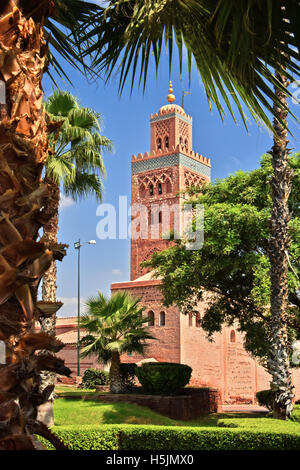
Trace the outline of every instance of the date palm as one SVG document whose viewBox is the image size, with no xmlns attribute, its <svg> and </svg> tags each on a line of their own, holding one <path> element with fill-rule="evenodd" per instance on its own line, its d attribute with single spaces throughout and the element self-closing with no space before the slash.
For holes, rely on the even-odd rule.
<svg viewBox="0 0 300 470">
<path fill-rule="evenodd" d="M 63 361 L 50 354 L 34 354 L 39 350 L 57 352 L 64 346 L 52 336 L 42 333 L 34 333 L 34 324 L 40 313 L 37 304 L 37 289 L 44 272 L 48 269 L 53 259 L 62 259 L 65 254 L 65 245 L 54 244 L 50 247 L 39 238 L 39 230 L 52 216 L 47 206 L 50 187 L 42 178 L 43 167 L 51 151 L 47 137 L 50 132 L 57 128 L 58 124 L 47 120 L 43 105 L 42 78 L 47 69 L 51 75 L 54 70 L 63 75 L 62 61 L 66 61 L 83 71 L 87 71 L 80 52 L 85 45 L 77 32 L 79 27 L 87 25 L 97 8 L 94 4 L 80 0 L 2 0 L 0 6 L 0 79 L 5 91 L 5 103 L 1 103 L 0 140 L 0 340 L 6 343 L 6 364 L 0 366 L 0 449 L 33 449 L 39 446 L 33 435 L 41 434 L 50 439 L 58 449 L 65 446 L 44 426 L 37 421 L 37 407 L 47 401 L 53 387 L 40 391 L 40 372 L 44 370 L 61 374 L 69 375 L 71 371 L 65 367 Z"/>
<path fill-rule="evenodd" d="M 100 134 L 100 115 L 91 109 L 80 107 L 76 98 L 67 92 L 58 90 L 48 98 L 45 106 L 49 117 L 52 121 L 63 122 L 60 129 L 51 133 L 49 137 L 49 142 L 53 152 L 46 161 L 45 174 L 45 180 L 51 187 L 53 197 L 49 200 L 48 205 L 53 216 L 44 226 L 43 233 L 43 240 L 49 245 L 57 242 L 60 192 L 76 201 L 91 195 L 95 196 L 97 200 L 101 202 L 103 186 L 102 180 L 105 176 L 105 169 L 102 157 L 103 150 L 110 150 L 112 144 L 110 140 Z M 54 260 L 48 271 L 44 275 L 43 280 L 42 297 L 44 301 L 56 302 L 56 264 Z"/>
<path fill-rule="evenodd" d="M 246 126 L 245 108 L 258 121 L 262 121 L 274 134 L 274 144 L 271 151 L 274 174 L 271 184 L 273 208 L 270 221 L 270 241 L 269 246 L 271 290 L 270 300 L 272 320 L 270 335 L 270 350 L 269 371 L 272 375 L 271 385 L 275 392 L 275 417 L 286 419 L 290 415 L 292 404 L 291 373 L 288 360 L 289 352 L 286 330 L 287 300 L 287 254 L 289 246 L 288 225 L 289 218 L 288 199 L 291 187 L 291 171 L 288 166 L 287 131 L 287 97 L 290 93 L 287 88 L 288 81 L 299 75 L 300 17 L 300 4 L 298 0 L 246 0 L 238 2 L 234 0 L 115 0 L 106 3 L 99 14 L 95 17 L 93 30 L 89 34 L 91 43 L 87 51 L 96 53 L 94 65 L 109 78 L 117 68 L 120 77 L 119 86 L 121 92 L 131 70 L 131 88 L 137 76 L 145 88 L 150 60 L 153 56 L 157 70 L 164 41 L 169 55 L 170 72 L 174 47 L 178 48 L 180 69 L 182 73 L 183 47 L 187 49 L 189 78 L 193 59 L 202 81 L 209 105 L 214 102 L 222 118 L 224 113 L 220 96 L 234 118 L 233 104 L 235 104 Z M 273 125 L 269 119 L 268 112 L 274 117 Z"/>
<path fill-rule="evenodd" d="M 124 389 L 120 376 L 120 355 L 124 353 L 136 353 L 143 354 L 146 344 L 146 339 L 156 339 L 149 334 L 144 324 L 149 319 L 142 316 L 143 308 L 139 304 L 140 299 L 133 298 L 126 292 L 118 292 L 112 295 L 109 299 L 105 298 L 101 292 L 98 292 L 98 296 L 94 298 L 89 299 L 87 303 L 87 313 L 81 317 L 81 327 L 87 330 L 88 334 L 81 339 L 82 350 L 81 357 L 86 357 L 90 355 L 96 355 L 99 362 L 104 363 L 110 362 L 110 391 L 113 393 L 121 393 Z"/>
<path fill-rule="evenodd" d="M 102 197 L 102 180 L 105 175 L 105 169 L 102 157 L 103 149 L 111 149 L 111 142 L 105 137 L 100 134 L 100 115 L 89 108 L 80 107 L 77 99 L 68 92 L 57 90 L 47 100 L 45 105 L 48 117 L 52 121 L 62 123 L 60 129 L 50 133 L 49 142 L 53 153 L 46 160 L 44 181 L 48 183 L 49 191 L 47 209 L 52 215 L 48 222 L 43 226 L 43 242 L 49 247 L 57 244 L 60 194 L 62 188 L 63 194 L 76 200 L 82 199 L 89 195 L 94 195 L 99 202 Z M 56 302 L 56 289 L 57 273 L 56 260 L 53 260 L 49 268 L 44 274 L 42 288 L 42 299 L 46 302 Z M 40 316 L 41 329 L 51 335 L 55 335 L 56 329 L 56 313 L 49 316 Z M 42 376 L 42 389 L 55 384 L 55 373 L 45 372 Z M 47 423 L 53 423 L 53 405 L 53 395 L 48 399 L 47 411 L 44 405 L 43 410 L 47 417 Z"/>
</svg>

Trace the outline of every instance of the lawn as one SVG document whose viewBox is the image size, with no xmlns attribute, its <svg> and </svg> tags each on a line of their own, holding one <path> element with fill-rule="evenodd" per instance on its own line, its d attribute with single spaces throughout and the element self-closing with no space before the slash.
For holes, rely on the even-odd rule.
<svg viewBox="0 0 300 470">
<path fill-rule="evenodd" d="M 145 407 L 132 404 L 120 403 L 102 403 L 93 399 L 94 391 L 85 391 L 84 393 L 89 396 L 89 400 L 82 400 L 75 397 L 82 393 L 82 390 L 73 390 L 71 398 L 59 398 L 55 400 L 54 408 L 55 426 L 82 425 L 125 424 L 143 424 L 167 426 L 212 427 L 250 428 L 258 430 L 263 429 L 267 429 L 273 431 L 285 431 L 300 432 L 300 405 L 295 405 L 294 421 L 281 421 L 251 413 L 235 413 L 231 412 L 214 414 L 192 421 L 178 421 L 161 415 Z M 62 396 L 66 394 L 70 395 L 70 390 L 60 389 L 58 393 Z"/>
<path fill-rule="evenodd" d="M 60 386 L 56 388 L 56 393 L 59 397 L 54 401 L 54 418 L 55 424 L 52 429 L 72 450 L 135 450 L 139 449 L 166 450 L 266 450 L 296 450 L 300 450 L 300 405 L 295 406 L 293 420 L 287 421 L 279 421 L 260 413 L 234 413 L 230 412 L 214 414 L 192 421 L 177 421 L 161 415 L 145 407 L 132 404 L 120 403 L 102 403 L 95 399 L 95 390 L 83 390 Z M 84 400 L 80 396 L 84 391 Z"/>
</svg>

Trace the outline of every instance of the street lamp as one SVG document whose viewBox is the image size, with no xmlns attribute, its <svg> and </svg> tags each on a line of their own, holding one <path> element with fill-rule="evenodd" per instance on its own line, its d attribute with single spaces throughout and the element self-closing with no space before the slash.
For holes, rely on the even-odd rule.
<svg viewBox="0 0 300 470">
<path fill-rule="evenodd" d="M 80 251 L 81 247 L 85 244 L 95 245 L 97 241 L 93 240 L 89 240 L 91 241 L 81 243 L 80 238 L 78 241 L 74 243 L 74 248 L 79 251 L 78 252 L 78 309 L 77 313 L 78 317 L 78 328 L 77 335 L 78 333 L 77 344 L 77 376 L 80 376 Z"/>
</svg>

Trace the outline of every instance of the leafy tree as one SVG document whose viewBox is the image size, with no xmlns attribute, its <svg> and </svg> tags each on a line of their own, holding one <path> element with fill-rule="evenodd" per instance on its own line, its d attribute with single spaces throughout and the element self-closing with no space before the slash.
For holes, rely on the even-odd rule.
<svg viewBox="0 0 300 470">
<path fill-rule="evenodd" d="M 176 240 L 176 244 L 163 252 L 157 252 L 144 265 L 154 267 L 157 274 L 163 277 L 162 288 L 167 306 L 174 303 L 185 313 L 196 312 L 198 303 L 207 292 L 208 305 L 201 320 L 201 325 L 211 339 L 213 333 L 221 331 L 223 325 L 231 325 L 237 321 L 240 331 L 245 332 L 245 347 L 253 356 L 258 357 L 266 367 L 270 352 L 271 319 L 269 302 L 270 296 L 270 261 L 268 257 L 269 220 L 272 203 L 270 193 L 270 182 L 273 172 L 270 155 L 266 155 L 262 157 L 260 168 L 250 172 L 239 171 L 229 177 L 204 185 L 199 195 L 199 188 L 190 188 L 191 202 L 204 205 L 204 243 L 201 250 L 187 250 L 185 240 Z M 300 212 L 299 208 L 300 186 L 300 153 L 289 158 L 290 165 L 294 170 L 293 187 L 289 203 L 293 215 L 289 225 L 289 234 L 291 238 L 289 254 L 289 270 L 288 277 L 290 306 L 288 310 L 287 323 L 290 343 L 300 337 L 300 301 L 297 295 L 300 272 Z"/>
<path fill-rule="evenodd" d="M 120 355 L 124 353 L 136 353 L 143 354 L 146 345 L 145 340 L 155 338 L 149 334 L 144 324 L 149 319 L 142 316 L 144 308 L 139 305 L 140 299 L 133 298 L 126 292 L 118 292 L 112 295 L 109 299 L 105 298 L 101 292 L 98 292 L 98 296 L 94 298 L 89 299 L 87 303 L 87 313 L 81 317 L 81 327 L 87 330 L 88 334 L 81 339 L 82 349 L 82 357 L 86 357 L 92 354 L 97 356 L 99 362 L 106 363 L 110 362 L 110 391 L 113 393 L 121 393 L 123 391 L 123 383 L 120 376 Z"/>
</svg>

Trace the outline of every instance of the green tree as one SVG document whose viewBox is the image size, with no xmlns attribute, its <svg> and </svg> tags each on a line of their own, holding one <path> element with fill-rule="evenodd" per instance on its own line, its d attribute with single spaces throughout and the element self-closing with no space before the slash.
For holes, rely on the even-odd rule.
<svg viewBox="0 0 300 470">
<path fill-rule="evenodd" d="M 101 292 L 98 292 L 98 296 L 94 298 L 89 299 L 87 303 L 87 313 L 82 316 L 80 326 L 87 330 L 88 334 L 81 339 L 82 351 L 82 357 L 86 357 L 90 355 L 96 355 L 100 363 L 106 363 L 110 362 L 110 391 L 113 393 L 121 393 L 123 390 L 123 385 L 120 376 L 120 355 L 124 353 L 135 353 L 144 354 L 145 344 L 146 339 L 156 339 L 149 334 L 144 324 L 149 320 L 142 315 L 144 308 L 139 304 L 140 300 L 132 297 L 126 292 L 118 292 L 112 295 L 109 299 L 105 298 Z"/>
<path fill-rule="evenodd" d="M 236 321 L 241 331 L 245 333 L 245 348 L 256 357 L 270 370 L 267 363 L 270 356 L 270 342 L 272 319 L 270 312 L 270 261 L 268 256 L 270 228 L 268 222 L 272 205 L 269 183 L 273 174 L 270 154 L 262 157 L 260 168 L 250 172 L 240 171 L 226 178 L 205 185 L 201 188 L 190 188 L 191 202 L 204 205 L 204 243 L 201 250 L 186 250 L 186 240 L 176 240 L 176 244 L 165 251 L 155 253 L 145 265 L 153 267 L 157 274 L 163 277 L 162 288 L 167 306 L 175 302 L 185 313 L 196 312 L 198 303 L 208 291 L 208 303 L 201 321 L 201 325 L 210 337 L 216 332 L 220 331 L 223 325 L 231 325 Z M 292 190 L 289 205 L 293 215 L 289 223 L 289 235 L 291 239 L 288 258 L 289 262 L 288 282 L 289 304 L 287 319 L 288 338 L 289 344 L 300 337 L 300 300 L 297 295 L 300 273 L 300 213 L 299 209 L 300 187 L 300 153 L 289 158 L 290 165 L 294 170 Z"/>
</svg>

